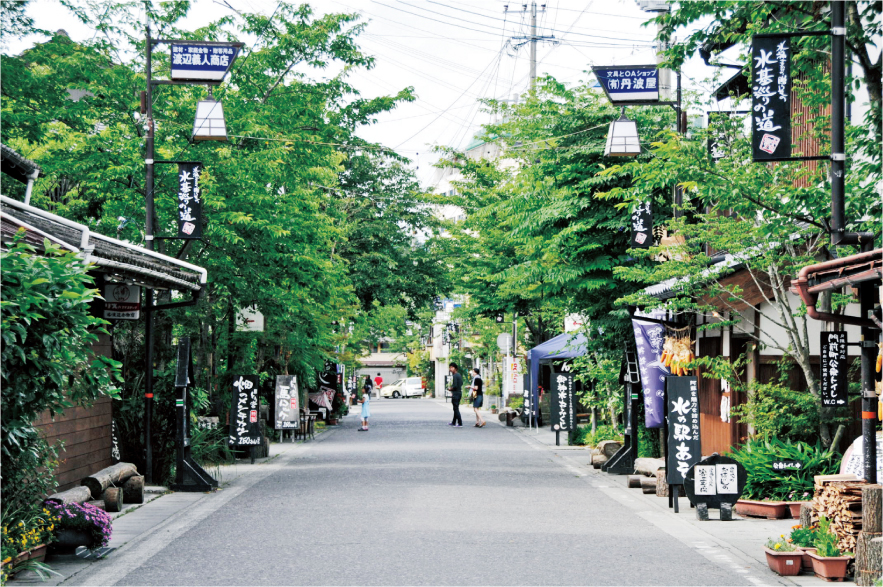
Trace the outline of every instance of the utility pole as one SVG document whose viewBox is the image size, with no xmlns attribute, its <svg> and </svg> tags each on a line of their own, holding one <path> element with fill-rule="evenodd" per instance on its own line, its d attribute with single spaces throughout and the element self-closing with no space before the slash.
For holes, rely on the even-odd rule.
<svg viewBox="0 0 883 587">
<path fill-rule="evenodd" d="M 531 26 L 531 32 L 529 36 L 513 36 L 511 40 L 522 41 L 522 42 L 514 46 L 517 50 L 526 43 L 530 43 L 530 89 L 533 90 L 535 86 L 536 74 L 536 47 L 537 41 L 548 41 L 557 44 L 558 42 L 553 35 L 545 36 L 537 36 L 537 24 L 536 20 L 537 12 L 537 6 L 536 1 L 532 1 L 530 6 Z M 545 13 L 545 3 L 541 7 L 541 11 Z M 527 12 L 527 6 L 525 3 L 523 11 Z"/>
<path fill-rule="evenodd" d="M 155 129 L 152 104 L 152 57 L 153 43 L 150 30 L 150 12 L 148 3 L 146 14 L 146 113 L 147 129 L 145 145 L 145 246 L 147 250 L 154 251 L 154 151 Z M 145 432 L 146 462 L 145 479 L 148 484 L 152 483 L 152 423 L 153 401 L 154 329 L 153 307 L 154 301 L 154 290 L 148 287 L 145 292 L 144 312 L 145 316 L 145 342 L 146 346 L 145 361 Z"/>
</svg>

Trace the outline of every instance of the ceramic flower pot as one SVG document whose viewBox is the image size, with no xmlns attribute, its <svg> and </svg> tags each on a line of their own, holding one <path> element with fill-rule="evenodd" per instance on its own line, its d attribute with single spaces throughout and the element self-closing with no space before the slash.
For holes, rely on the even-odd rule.
<svg viewBox="0 0 883 587">
<path fill-rule="evenodd" d="M 784 552 L 776 551 L 765 547 L 766 559 L 770 569 L 781 576 L 791 576 L 798 575 L 802 569 L 802 552 L 798 551 Z"/>
<path fill-rule="evenodd" d="M 93 538 L 91 533 L 82 530 L 68 529 L 61 529 L 57 532 L 55 541 L 50 546 L 50 550 L 52 554 L 74 554 L 79 546 L 84 546 L 91 549 L 93 545 Z"/>
<path fill-rule="evenodd" d="M 816 552 L 817 549 L 814 547 L 805 547 L 797 546 L 796 549 L 802 552 L 802 570 L 805 572 L 813 572 L 813 568 L 812 561 L 811 557 L 809 556 L 809 552 Z"/>
<path fill-rule="evenodd" d="M 819 577 L 829 581 L 842 581 L 846 575 L 847 570 L 847 566 L 852 557 L 847 556 L 833 557 L 824 557 L 820 556 L 815 552 L 810 552 L 809 555 L 812 561 L 813 569 L 814 573 Z"/>
<path fill-rule="evenodd" d="M 788 517 L 790 513 L 787 502 L 777 501 L 765 501 L 743 500 L 739 499 L 736 503 L 735 509 L 737 514 L 744 516 L 759 517 L 770 519 L 783 519 Z"/>
</svg>

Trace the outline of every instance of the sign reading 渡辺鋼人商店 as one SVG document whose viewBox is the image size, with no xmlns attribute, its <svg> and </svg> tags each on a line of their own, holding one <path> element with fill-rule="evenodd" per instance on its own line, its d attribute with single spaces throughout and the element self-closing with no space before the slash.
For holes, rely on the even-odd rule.
<svg viewBox="0 0 883 587">
<path fill-rule="evenodd" d="M 840 406 L 847 404 L 847 333 L 843 331 L 820 332 L 821 402 L 823 406 Z"/>
<path fill-rule="evenodd" d="M 178 238 L 190 239 L 188 238 L 198 239 L 202 237 L 202 203 L 199 183 L 199 179 L 203 164 L 194 162 L 179 162 L 178 167 L 178 190 L 177 194 L 178 204 Z"/>
<path fill-rule="evenodd" d="M 140 286 L 130 285 L 122 283 L 107 283 L 104 288 L 104 309 L 103 316 L 105 319 L 124 320 L 137 320 L 140 318 L 141 296 L 141 290 Z"/>
<path fill-rule="evenodd" d="M 791 157 L 791 99 L 790 66 L 792 53 L 790 37 L 767 35 L 757 35 L 752 38 L 752 160 L 759 161 Z"/>
<path fill-rule="evenodd" d="M 653 227 L 652 222 L 652 216 L 651 203 L 649 200 L 644 202 L 639 202 L 636 210 L 631 213 L 630 220 L 630 248 L 650 248 L 653 242 L 652 231 Z"/>
<path fill-rule="evenodd" d="M 667 482 L 671 485 L 683 485 L 688 470 L 701 459 L 700 420 L 697 377 L 693 376 L 666 377 L 668 436 Z"/>
<path fill-rule="evenodd" d="M 638 65 L 636 66 L 593 66 L 592 70 L 597 80 L 608 97 L 612 104 L 651 104 L 660 101 L 659 86 L 659 71 L 656 65 Z"/>
<path fill-rule="evenodd" d="M 232 407 L 230 415 L 230 431 L 229 444 L 233 446 L 255 446 L 260 444 L 261 440 L 259 422 L 258 377 L 254 375 L 247 375 L 243 376 L 235 376 L 233 382 Z"/>
<path fill-rule="evenodd" d="M 237 56 L 239 49 L 235 46 L 193 43 L 172 43 L 171 48 L 171 79 L 185 81 L 221 81 Z"/>
<path fill-rule="evenodd" d="M 570 365 L 565 365 L 564 370 L 554 373 L 552 379 L 552 423 L 552 429 L 556 431 L 570 431 L 575 429 L 575 409 L 577 400 L 574 396 L 574 379 L 573 374 L 569 372 Z"/>
<path fill-rule="evenodd" d="M 275 430 L 282 430 L 295 429 L 299 427 L 299 393 L 296 376 L 294 375 L 280 375 L 276 377 L 275 400 Z"/>
</svg>

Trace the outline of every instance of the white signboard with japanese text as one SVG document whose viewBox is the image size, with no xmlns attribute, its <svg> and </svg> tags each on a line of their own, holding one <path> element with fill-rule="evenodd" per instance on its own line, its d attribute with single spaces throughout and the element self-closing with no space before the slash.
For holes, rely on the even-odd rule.
<svg viewBox="0 0 883 587">
<path fill-rule="evenodd" d="M 137 286 L 118 283 L 107 283 L 104 288 L 104 296 L 105 302 L 103 316 L 106 319 L 123 320 L 137 320 L 140 318 L 141 298 L 141 287 Z"/>
</svg>

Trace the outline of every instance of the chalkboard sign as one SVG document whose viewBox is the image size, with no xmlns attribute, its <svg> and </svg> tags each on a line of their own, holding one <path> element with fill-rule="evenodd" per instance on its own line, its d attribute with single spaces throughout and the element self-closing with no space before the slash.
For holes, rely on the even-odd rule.
<svg viewBox="0 0 883 587">
<path fill-rule="evenodd" d="M 847 333 L 842 331 L 835 332 L 820 332 L 821 396 L 822 406 L 836 406 L 845 405 L 847 401 Z"/>
<path fill-rule="evenodd" d="M 275 430 L 287 430 L 299 428 L 299 394 L 296 376 L 292 375 L 280 375 L 276 377 L 275 397 Z"/>
<path fill-rule="evenodd" d="M 700 422 L 697 378 L 693 376 L 674 376 L 666 378 L 668 435 L 667 483 L 671 485 L 682 485 L 688 470 L 701 459 Z"/>
<path fill-rule="evenodd" d="M 722 504 L 734 505 L 741 495 L 747 480 L 747 474 L 745 468 L 735 460 L 731 458 L 715 454 L 697 462 L 688 470 L 683 483 L 688 497 L 693 504 L 702 503 L 709 508 L 720 509 Z"/>
<path fill-rule="evenodd" d="M 552 412 L 552 429 L 558 431 L 569 431 L 575 429 L 575 410 L 577 399 L 575 396 L 574 378 L 572 373 L 566 372 L 560 372 L 553 375 Z M 569 369 L 570 365 L 566 365 L 564 369 Z"/>
<path fill-rule="evenodd" d="M 261 444 L 259 421 L 258 377 L 254 374 L 244 376 L 235 376 L 232 385 L 232 407 L 230 415 L 230 431 L 229 444 L 233 446 L 252 446 Z"/>
</svg>

